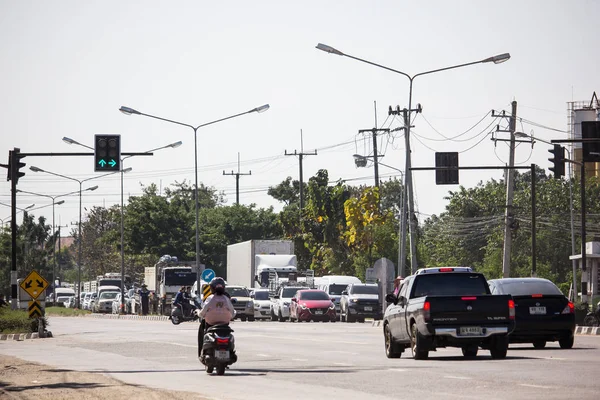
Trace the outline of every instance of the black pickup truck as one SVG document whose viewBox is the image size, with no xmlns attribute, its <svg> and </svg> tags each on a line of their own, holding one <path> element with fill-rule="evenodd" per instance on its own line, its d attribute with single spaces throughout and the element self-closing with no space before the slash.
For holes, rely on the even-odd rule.
<svg viewBox="0 0 600 400">
<path fill-rule="evenodd" d="M 515 327 L 515 313 L 514 302 L 511 295 L 491 295 L 484 275 L 475 272 L 469 267 L 422 268 L 404 280 L 397 296 L 389 293 L 385 298 L 390 304 L 385 311 L 383 328 L 385 341 L 385 350 L 387 358 L 399 358 L 406 348 L 411 348 L 413 359 L 427 359 L 430 351 L 434 351 L 439 347 L 461 347 L 464 357 L 476 357 L 479 347 L 490 351 L 492 358 L 498 359 L 506 357 L 509 343 L 508 336 Z"/>
</svg>

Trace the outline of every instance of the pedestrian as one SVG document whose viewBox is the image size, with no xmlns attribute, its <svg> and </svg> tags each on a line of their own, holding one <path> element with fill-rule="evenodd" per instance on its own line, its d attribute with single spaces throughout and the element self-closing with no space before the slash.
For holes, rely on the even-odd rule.
<svg viewBox="0 0 600 400">
<path fill-rule="evenodd" d="M 397 297 L 398 297 L 402 283 L 404 278 L 401 276 L 397 276 L 394 280 L 394 287 L 393 294 Z"/>
<path fill-rule="evenodd" d="M 147 315 L 149 311 L 149 295 L 150 293 L 148 289 L 146 284 L 142 284 L 141 288 L 139 291 L 141 305 L 142 315 Z"/>
<path fill-rule="evenodd" d="M 152 314 L 157 314 L 158 312 L 158 297 L 156 293 L 157 292 L 152 291 L 150 296 L 150 300 L 152 307 Z"/>
<path fill-rule="evenodd" d="M 8 306 L 8 304 L 5 299 L 5 297 L 2 293 L 2 295 L 0 295 L 0 307 L 4 307 Z"/>
</svg>

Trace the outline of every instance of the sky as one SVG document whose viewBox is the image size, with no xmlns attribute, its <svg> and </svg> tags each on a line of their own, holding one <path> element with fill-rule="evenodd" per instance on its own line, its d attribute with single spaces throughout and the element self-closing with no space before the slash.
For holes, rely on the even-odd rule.
<svg viewBox="0 0 600 400">
<path fill-rule="evenodd" d="M 284 153 L 317 151 L 303 160 L 305 182 L 320 169 L 327 169 L 332 183 L 341 179 L 352 185 L 372 184 L 375 176 L 371 163 L 365 168 L 356 168 L 352 154 L 373 155 L 372 139 L 358 130 L 389 127 L 391 133 L 378 135 L 381 180 L 402 176 L 407 156 L 400 118 L 388 115 L 388 107 L 409 107 L 409 80 L 400 74 L 347 57 L 324 53 L 314 47 L 321 42 L 352 56 L 412 75 L 476 61 L 507 52 L 512 56 L 508 62 L 478 64 L 416 77 L 413 82 L 413 106 L 421 103 L 422 113 L 412 115 L 411 150 L 413 167 L 434 167 L 435 152 L 458 151 L 461 166 L 495 166 L 508 164 L 508 142 L 508 133 L 493 131 L 507 129 L 508 119 L 492 117 L 491 111 L 510 113 L 512 100 L 517 102 L 517 130 L 546 140 L 567 138 L 567 101 L 589 101 L 594 91 L 600 91 L 600 56 L 596 26 L 600 10 L 599 1 L 453 1 L 236 1 L 219 2 L 197 1 L 0 1 L 0 147 L 2 164 L 8 159 L 8 151 L 16 147 L 24 153 L 90 152 L 84 148 L 61 141 L 65 136 L 92 147 L 95 134 L 121 134 L 122 152 L 143 152 L 182 140 L 183 146 L 156 151 L 153 156 L 130 157 L 123 164 L 133 170 L 124 175 L 124 199 L 141 194 L 143 187 L 155 183 L 161 191 L 178 181 L 194 182 L 194 131 L 190 128 L 139 115 L 124 115 L 117 110 L 124 105 L 144 113 L 196 126 L 270 104 L 265 113 L 250 113 L 198 129 L 198 181 L 225 193 L 228 205 L 235 203 L 235 177 L 224 174 L 238 171 L 238 153 L 241 173 L 252 173 L 240 177 L 240 203 L 282 209 L 282 205 L 266 194 L 268 189 L 289 177 L 299 179 L 299 159 Z M 98 190 L 82 192 L 83 217 L 91 207 L 120 204 L 120 174 L 103 177 L 93 169 L 93 157 L 24 157 L 26 175 L 19 180 L 18 189 L 54 197 L 79 190 L 79 182 L 28 169 L 32 166 L 83 181 L 82 188 L 98 185 Z M 436 185 L 434 171 L 413 172 L 415 209 L 421 221 L 445 210 L 447 192 L 459 189 L 459 185 Z M 550 167 L 548 145 L 539 142 L 532 146 L 522 142 L 515 151 L 516 165 Z M 55 206 L 55 223 L 70 231 L 79 220 L 79 196 L 62 196 L 66 203 Z M 17 207 L 36 206 L 29 212 L 52 221 L 52 199 L 18 192 Z M 491 179 L 502 179 L 501 170 L 460 171 L 460 185 L 468 188 Z M 10 204 L 10 182 L 0 179 L 0 203 Z M 10 208 L 0 204 L 0 220 L 10 220 Z"/>
</svg>

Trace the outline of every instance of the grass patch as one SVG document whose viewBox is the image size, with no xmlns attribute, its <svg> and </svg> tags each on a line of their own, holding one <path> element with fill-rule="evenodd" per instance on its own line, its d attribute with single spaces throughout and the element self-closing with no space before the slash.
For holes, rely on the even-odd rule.
<svg viewBox="0 0 600 400">
<path fill-rule="evenodd" d="M 12 310 L 7 307 L 2 307 L 0 310 L 0 333 L 5 334 L 38 332 L 38 318 L 30 319 L 27 312 L 24 310 Z M 48 326 L 49 324 L 45 316 L 42 320 L 44 328 Z"/>
<path fill-rule="evenodd" d="M 91 311 L 70 308 L 58 307 L 48 307 L 44 310 L 47 316 L 51 315 L 58 316 L 68 316 L 66 317 L 75 316 L 81 316 L 91 314 Z"/>
</svg>

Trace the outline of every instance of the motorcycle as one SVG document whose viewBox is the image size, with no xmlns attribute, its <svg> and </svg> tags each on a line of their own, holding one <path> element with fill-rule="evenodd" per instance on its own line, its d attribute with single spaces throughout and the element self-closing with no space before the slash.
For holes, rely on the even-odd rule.
<svg viewBox="0 0 600 400">
<path fill-rule="evenodd" d="M 177 304 L 172 306 L 171 314 L 169 318 L 174 325 L 178 325 L 182 322 L 195 321 L 199 319 L 198 314 L 193 309 L 188 313 L 183 313 L 183 308 L 181 304 Z"/>
<path fill-rule="evenodd" d="M 216 369 L 217 375 L 224 375 L 226 368 L 237 361 L 237 356 L 235 352 L 235 344 L 233 331 L 228 324 L 222 325 L 215 325 L 208 328 L 205 332 L 203 338 L 202 351 L 200 361 L 205 365 L 206 373 L 211 374 Z"/>
<path fill-rule="evenodd" d="M 600 302 L 599 302 L 595 311 L 591 312 L 588 313 L 584 319 L 583 324 L 584 322 L 584 326 L 589 326 L 596 327 L 600 326 Z"/>
</svg>

